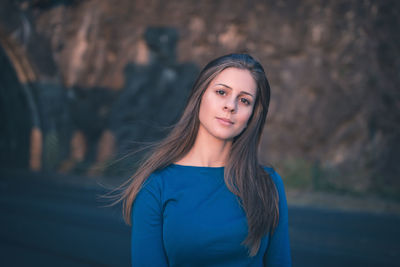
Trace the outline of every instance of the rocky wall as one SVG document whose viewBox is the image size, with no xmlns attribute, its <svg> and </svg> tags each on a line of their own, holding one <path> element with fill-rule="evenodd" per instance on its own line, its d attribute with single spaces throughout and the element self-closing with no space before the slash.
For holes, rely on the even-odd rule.
<svg viewBox="0 0 400 267">
<path fill-rule="evenodd" d="M 360 192 L 381 192 L 399 197 L 400 187 L 399 177 L 400 143 L 399 127 L 400 117 L 400 38 L 398 33 L 400 24 L 400 4 L 396 1 L 341 0 L 319 1 L 312 0 L 262 1 L 188 1 L 136 0 L 38 1 L 19 1 L 18 7 L 26 13 L 34 26 L 34 31 L 49 48 L 47 58 L 53 59 L 57 72 L 41 71 L 43 79 L 57 79 L 66 87 L 79 86 L 85 88 L 102 87 L 120 91 L 126 83 L 124 70 L 128 63 L 147 65 L 151 54 L 142 35 L 149 26 L 168 26 L 176 29 L 180 37 L 177 52 L 178 62 L 194 62 L 201 67 L 214 57 L 232 52 L 248 52 L 261 61 L 265 68 L 272 88 L 272 96 L 266 129 L 262 142 L 261 158 L 281 170 L 293 186 L 319 189 L 330 189 Z M 40 59 L 35 59 L 35 51 L 31 50 L 33 60 L 39 65 Z"/>
</svg>

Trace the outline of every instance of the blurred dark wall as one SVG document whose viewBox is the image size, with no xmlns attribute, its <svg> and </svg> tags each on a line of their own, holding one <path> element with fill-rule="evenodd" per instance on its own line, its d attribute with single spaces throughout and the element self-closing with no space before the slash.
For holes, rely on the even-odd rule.
<svg viewBox="0 0 400 267">
<path fill-rule="evenodd" d="M 0 104 L 0 152 L 0 167 L 5 166 L 15 168 L 28 168 L 29 164 L 29 154 L 30 132 L 32 123 L 27 101 L 23 86 L 21 85 L 9 59 L 2 47 L 0 47 Z"/>
<path fill-rule="evenodd" d="M 400 85 L 400 38 L 398 33 L 400 26 L 400 5 L 398 1 L 227 1 L 135 1 L 127 0 L 113 1 L 101 0 L 79 1 L 4 1 L 0 9 L 10 11 L 2 19 L 1 25 L 9 37 L 19 40 L 26 48 L 30 59 L 36 67 L 39 80 L 50 80 L 74 91 L 101 88 L 115 93 L 115 97 L 125 90 L 131 76 L 125 71 L 128 63 L 134 64 L 136 73 L 151 65 L 154 53 L 143 35 L 149 26 L 162 26 L 176 29 L 179 37 L 173 74 L 186 75 L 177 71 L 179 62 L 194 62 L 200 66 L 217 56 L 233 52 L 248 52 L 261 61 L 267 72 L 272 88 L 272 98 L 266 131 L 262 143 L 261 158 L 281 170 L 293 187 L 390 194 L 396 197 L 400 195 L 399 166 L 400 152 L 400 97 L 398 89 Z M 163 69 L 168 77 L 168 63 L 163 62 Z M 99 133 L 99 140 L 113 140 Z M 110 103 L 103 103 L 107 107 L 99 110 L 111 110 Z"/>
</svg>

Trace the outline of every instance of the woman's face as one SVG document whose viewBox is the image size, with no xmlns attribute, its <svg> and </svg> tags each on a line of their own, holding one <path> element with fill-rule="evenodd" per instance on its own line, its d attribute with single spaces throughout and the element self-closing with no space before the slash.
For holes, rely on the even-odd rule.
<svg viewBox="0 0 400 267">
<path fill-rule="evenodd" d="M 199 113 L 199 119 L 200 123 L 199 130 L 216 138 L 221 140 L 230 141 L 241 133 L 246 128 L 248 120 L 252 114 L 257 92 L 257 86 L 255 81 L 248 70 L 245 70 L 231 67 L 224 70 L 213 79 L 202 96 Z"/>
</svg>

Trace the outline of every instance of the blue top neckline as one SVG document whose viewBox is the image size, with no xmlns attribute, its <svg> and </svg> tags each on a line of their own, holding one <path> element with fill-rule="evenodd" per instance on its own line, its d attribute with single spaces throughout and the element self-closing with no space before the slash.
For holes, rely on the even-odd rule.
<svg viewBox="0 0 400 267">
<path fill-rule="evenodd" d="M 220 167 L 216 167 L 202 166 L 185 165 L 178 164 L 172 163 L 171 162 L 171 166 L 179 168 L 193 169 L 204 170 L 221 170 L 225 168 L 224 166 Z"/>
</svg>

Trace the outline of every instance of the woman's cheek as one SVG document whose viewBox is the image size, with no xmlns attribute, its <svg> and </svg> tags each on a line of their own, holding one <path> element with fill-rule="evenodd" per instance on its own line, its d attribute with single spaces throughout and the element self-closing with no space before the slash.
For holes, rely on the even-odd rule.
<svg viewBox="0 0 400 267">
<path fill-rule="evenodd" d="M 243 117 L 243 121 L 246 122 L 247 125 L 247 122 L 251 116 L 252 112 L 252 109 L 250 109 L 248 110 L 247 111 L 244 115 Z"/>
</svg>

